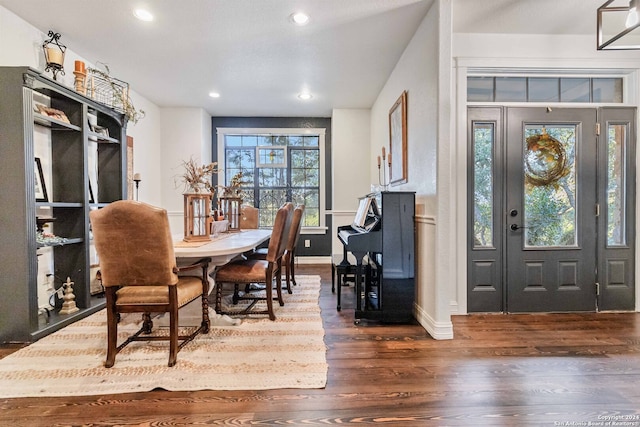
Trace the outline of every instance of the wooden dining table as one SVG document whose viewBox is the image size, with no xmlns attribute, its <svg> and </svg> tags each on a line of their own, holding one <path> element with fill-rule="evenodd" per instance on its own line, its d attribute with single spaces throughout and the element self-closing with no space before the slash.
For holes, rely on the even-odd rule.
<svg viewBox="0 0 640 427">
<path fill-rule="evenodd" d="M 198 242 L 185 242 L 182 235 L 173 235 L 174 245 L 174 251 L 178 265 L 186 265 L 203 258 L 207 257 L 211 259 L 209 266 L 210 292 L 214 289 L 215 284 L 213 280 L 212 275 L 216 268 L 225 264 L 242 254 L 252 250 L 268 240 L 271 235 L 271 230 L 261 229 L 250 229 L 231 232 L 224 232 L 210 236 L 210 241 Z M 198 325 L 201 319 L 200 315 L 201 305 L 197 300 L 180 309 L 180 326 Z M 224 326 L 237 325 L 241 322 L 225 316 L 210 314 L 212 326 Z M 161 319 L 158 324 L 163 324 Z"/>
<path fill-rule="evenodd" d="M 174 253 L 180 264 L 196 259 L 207 257 L 211 258 L 210 267 L 214 268 L 225 264 L 239 255 L 255 248 L 269 239 L 271 235 L 271 230 L 263 229 L 251 229 L 231 232 L 220 233 L 211 237 L 209 241 L 184 242 L 183 236 L 174 236 Z"/>
</svg>

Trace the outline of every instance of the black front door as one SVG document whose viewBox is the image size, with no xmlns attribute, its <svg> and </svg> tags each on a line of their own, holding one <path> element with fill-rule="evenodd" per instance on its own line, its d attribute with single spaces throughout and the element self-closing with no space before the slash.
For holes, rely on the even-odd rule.
<svg viewBox="0 0 640 427">
<path fill-rule="evenodd" d="M 469 189 L 468 312 L 534 312 L 618 310 L 634 308 L 634 243 L 630 237 L 635 231 L 633 196 L 635 192 L 633 125 L 636 110 L 632 108 L 531 108 L 473 107 L 469 110 Z"/>
</svg>

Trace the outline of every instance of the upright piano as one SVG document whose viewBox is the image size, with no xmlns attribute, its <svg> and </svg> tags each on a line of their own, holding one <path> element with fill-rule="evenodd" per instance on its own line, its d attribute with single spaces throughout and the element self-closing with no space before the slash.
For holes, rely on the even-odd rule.
<svg viewBox="0 0 640 427">
<path fill-rule="evenodd" d="M 386 191 L 361 197 L 358 211 L 352 225 L 338 227 L 338 237 L 343 245 L 344 253 L 351 252 L 357 261 L 355 289 L 356 301 L 355 317 L 357 322 L 361 319 L 378 320 L 384 322 L 408 322 L 412 320 L 415 295 L 415 192 L 394 192 Z"/>
</svg>

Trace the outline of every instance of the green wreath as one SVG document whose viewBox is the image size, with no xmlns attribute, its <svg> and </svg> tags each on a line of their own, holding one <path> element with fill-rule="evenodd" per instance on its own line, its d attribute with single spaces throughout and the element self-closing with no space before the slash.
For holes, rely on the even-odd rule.
<svg viewBox="0 0 640 427">
<path fill-rule="evenodd" d="M 555 182 L 569 173 L 568 164 L 565 150 L 561 142 L 549 135 L 543 129 L 541 134 L 530 135 L 526 140 L 527 150 L 524 157 L 525 173 L 525 177 L 526 183 L 535 186 L 546 186 Z"/>
</svg>

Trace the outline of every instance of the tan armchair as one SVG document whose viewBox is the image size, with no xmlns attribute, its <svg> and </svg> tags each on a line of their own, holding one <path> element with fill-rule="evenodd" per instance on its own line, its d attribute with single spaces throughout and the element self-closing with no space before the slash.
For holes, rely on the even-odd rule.
<svg viewBox="0 0 640 427">
<path fill-rule="evenodd" d="M 215 271 L 214 276 L 216 291 L 215 309 L 218 314 L 268 314 L 271 321 L 276 319 L 273 308 L 273 281 L 276 280 L 277 300 L 282 307 L 284 303 L 282 298 L 281 283 L 282 260 L 285 250 L 285 246 L 291 223 L 291 213 L 293 208 L 291 203 L 287 203 L 277 211 L 269 243 L 268 251 L 265 260 L 253 259 L 245 259 L 232 262 L 221 267 Z M 223 289 L 225 284 L 234 284 L 234 302 L 241 300 L 249 300 L 252 302 L 242 311 L 223 311 L 222 306 Z M 245 290 L 252 284 L 263 284 L 265 295 L 254 295 L 248 291 L 240 298 L 238 291 L 240 285 L 245 285 Z M 257 302 L 262 300 L 266 301 L 267 309 L 262 311 L 251 311 Z"/>
<path fill-rule="evenodd" d="M 104 208 L 89 212 L 96 250 L 99 258 L 103 285 L 105 289 L 108 333 L 106 367 L 113 367 L 117 353 L 133 341 L 169 340 L 169 366 L 175 365 L 178 351 L 199 333 L 208 333 L 210 324 L 208 314 L 208 259 L 204 259 L 195 264 L 178 268 L 176 263 L 166 210 L 139 202 L 127 200 L 114 202 Z M 196 330 L 187 335 L 179 335 L 178 324 L 178 309 L 199 297 L 202 299 L 202 323 Z M 118 323 L 121 313 L 143 313 L 143 324 L 140 330 L 118 345 Z M 152 330 L 151 313 L 165 313 L 169 313 L 169 336 L 151 335 Z M 182 271 L 194 271 L 194 276 L 177 276 Z"/>
</svg>

